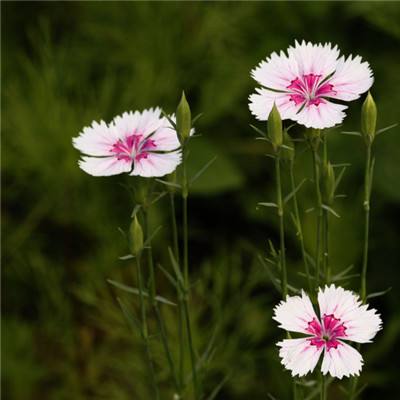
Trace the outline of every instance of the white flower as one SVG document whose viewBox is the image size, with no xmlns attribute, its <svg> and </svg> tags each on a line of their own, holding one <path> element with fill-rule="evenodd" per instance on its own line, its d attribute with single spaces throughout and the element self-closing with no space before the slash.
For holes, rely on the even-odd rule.
<svg viewBox="0 0 400 400">
<path fill-rule="evenodd" d="M 161 116 L 161 112 L 159 108 L 142 111 L 126 112 L 120 116 L 115 117 L 111 124 L 106 124 L 103 120 L 99 123 L 93 121 L 92 126 L 84 128 L 80 135 L 73 139 L 73 146 L 85 154 L 79 162 L 80 168 L 89 174 L 95 176 L 108 176 L 123 173 L 128 173 L 145 177 L 159 177 L 173 172 L 181 161 L 180 144 L 175 130 L 167 119 Z"/>
<path fill-rule="evenodd" d="M 336 45 L 333 49 L 330 43 L 316 45 L 309 42 L 302 42 L 301 44 L 296 41 L 294 47 L 289 47 L 286 54 L 282 51 L 278 54 L 274 52 L 266 60 L 261 62 L 251 73 L 252 77 L 263 87 L 256 89 L 256 93 L 249 97 L 250 102 L 249 107 L 258 120 L 267 120 L 273 105 L 275 103 L 283 119 L 291 119 L 305 126 L 320 129 L 331 127 L 342 122 L 347 106 L 335 103 L 330 100 L 352 101 L 358 98 L 372 86 L 373 80 L 372 72 L 368 63 L 363 61 L 359 55 L 354 58 L 350 55 L 346 60 L 344 56 L 339 57 L 340 53 Z"/>
<path fill-rule="evenodd" d="M 277 343 L 280 348 L 279 354 L 283 365 L 295 376 L 301 377 L 314 370 L 322 353 L 323 357 L 321 370 L 324 375 L 329 374 L 340 379 L 345 376 L 359 375 L 363 364 L 362 356 L 357 350 L 348 345 L 345 341 L 364 343 L 370 342 L 381 328 L 381 319 L 374 309 L 368 309 L 368 305 L 363 305 L 359 297 L 350 291 L 332 285 L 319 288 L 318 299 L 320 314 L 319 319 L 315 312 L 309 297 L 303 291 L 301 296 L 287 296 L 286 301 L 282 301 L 275 307 L 273 319 L 280 323 L 279 327 L 291 332 L 304 333 L 306 337 L 294 339 L 287 339 Z"/>
</svg>

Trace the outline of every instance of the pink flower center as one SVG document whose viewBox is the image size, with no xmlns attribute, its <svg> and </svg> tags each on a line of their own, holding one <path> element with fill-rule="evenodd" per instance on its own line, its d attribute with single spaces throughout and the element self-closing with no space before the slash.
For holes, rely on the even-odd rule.
<svg viewBox="0 0 400 400">
<path fill-rule="evenodd" d="M 313 104 L 317 106 L 322 103 L 325 103 L 324 97 L 337 93 L 333 89 L 333 85 L 328 83 L 321 80 L 322 75 L 310 74 L 298 77 L 291 81 L 291 84 L 287 88 L 291 90 L 290 99 L 292 101 L 294 101 L 296 106 L 305 104 L 309 106 Z"/>
<path fill-rule="evenodd" d="M 322 319 L 322 326 L 320 321 L 315 318 L 310 322 L 309 321 L 307 331 L 314 336 L 309 338 L 310 344 L 317 346 L 318 349 L 323 346 L 325 346 L 328 352 L 331 348 L 337 348 L 340 343 L 338 338 L 342 338 L 346 336 L 346 328 L 340 319 L 335 318 L 334 315 L 324 315 Z"/>
<path fill-rule="evenodd" d="M 113 144 L 110 150 L 117 158 L 119 160 L 124 160 L 128 162 L 134 161 L 138 161 L 144 158 L 148 158 L 148 152 L 157 148 L 154 140 L 145 138 L 140 134 L 132 134 L 123 139 L 119 139 L 116 143 Z"/>
</svg>

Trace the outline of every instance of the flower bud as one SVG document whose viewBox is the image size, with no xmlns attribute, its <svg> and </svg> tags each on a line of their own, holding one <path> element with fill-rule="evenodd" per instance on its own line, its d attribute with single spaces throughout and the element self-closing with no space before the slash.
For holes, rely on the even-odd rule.
<svg viewBox="0 0 400 400">
<path fill-rule="evenodd" d="M 329 162 L 324 165 L 324 167 L 322 173 L 322 186 L 323 202 L 327 205 L 332 205 L 334 201 L 335 191 L 335 186 L 336 184 L 335 179 L 335 175 L 333 166 Z"/>
<path fill-rule="evenodd" d="M 138 220 L 136 214 L 130 226 L 129 235 L 129 244 L 132 255 L 137 256 L 143 249 L 143 232 L 140 224 Z"/>
<path fill-rule="evenodd" d="M 282 145 L 283 141 L 282 122 L 281 117 L 275 103 L 274 104 L 268 118 L 267 125 L 268 123 L 268 135 L 270 140 L 271 140 L 274 151 L 277 151 L 280 146 Z"/>
<path fill-rule="evenodd" d="M 176 110 L 176 120 L 177 132 L 179 136 L 181 142 L 184 142 L 190 136 L 191 126 L 191 111 L 188 103 L 185 96 L 184 92 L 182 92 L 182 96 L 179 104 Z"/>
<path fill-rule="evenodd" d="M 284 130 L 283 133 L 283 145 L 286 146 L 282 148 L 281 153 L 281 158 L 288 161 L 292 161 L 294 159 L 295 155 L 295 149 L 294 144 L 291 138 L 286 130 Z"/>
<path fill-rule="evenodd" d="M 369 144 L 373 142 L 376 132 L 377 108 L 372 96 L 369 92 L 362 106 L 361 115 L 361 130 L 363 135 L 365 139 Z"/>
</svg>

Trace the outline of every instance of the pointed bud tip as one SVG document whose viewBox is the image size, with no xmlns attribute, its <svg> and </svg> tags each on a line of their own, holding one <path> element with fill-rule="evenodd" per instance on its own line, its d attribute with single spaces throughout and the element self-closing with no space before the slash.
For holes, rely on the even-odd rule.
<svg viewBox="0 0 400 400">
<path fill-rule="evenodd" d="M 281 145 L 282 145 L 283 141 L 282 120 L 278 109 L 274 101 L 273 106 L 269 114 L 267 123 L 268 127 L 268 134 L 273 146 L 273 147 L 276 152 Z"/>
<path fill-rule="evenodd" d="M 361 111 L 361 130 L 364 137 L 367 143 L 372 143 L 375 137 L 376 131 L 377 112 L 377 108 L 373 97 L 369 91 L 363 103 Z"/>
<path fill-rule="evenodd" d="M 182 91 L 181 99 L 176 110 L 176 120 L 177 132 L 181 141 L 181 142 L 185 140 L 190 136 L 191 126 L 191 112 L 190 107 L 187 101 L 184 90 Z"/>
</svg>

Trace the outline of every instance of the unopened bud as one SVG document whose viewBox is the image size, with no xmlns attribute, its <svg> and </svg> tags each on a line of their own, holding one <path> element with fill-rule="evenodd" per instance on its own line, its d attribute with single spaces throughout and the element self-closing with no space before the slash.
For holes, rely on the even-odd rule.
<svg viewBox="0 0 400 400">
<path fill-rule="evenodd" d="M 322 183 L 323 193 L 323 200 L 326 205 L 332 205 L 334 201 L 335 191 L 335 186 L 336 184 L 335 179 L 335 175 L 333 166 L 332 166 L 329 161 L 328 163 L 324 165 L 322 177 L 323 181 Z"/>
<path fill-rule="evenodd" d="M 182 96 L 179 104 L 176 110 L 176 120 L 177 132 L 182 143 L 190 136 L 191 126 L 191 111 L 188 103 L 185 96 L 184 92 L 182 92 Z"/>
<path fill-rule="evenodd" d="M 275 103 L 274 104 L 268 117 L 268 135 L 274 149 L 276 152 L 281 145 L 282 145 L 283 141 L 282 122 L 281 117 Z"/>
<path fill-rule="evenodd" d="M 295 149 L 294 144 L 291 138 L 286 130 L 284 130 L 283 133 L 283 146 L 281 152 L 281 158 L 288 161 L 292 161 L 294 159 L 295 155 Z"/>
<path fill-rule="evenodd" d="M 136 256 L 143 250 L 143 232 L 140 224 L 138 220 L 136 214 L 130 226 L 129 235 L 129 240 L 130 250 L 133 255 Z"/>
<path fill-rule="evenodd" d="M 362 106 L 361 115 L 361 130 L 367 143 L 371 144 L 373 142 L 376 132 L 377 108 L 372 96 L 369 92 Z"/>
</svg>

